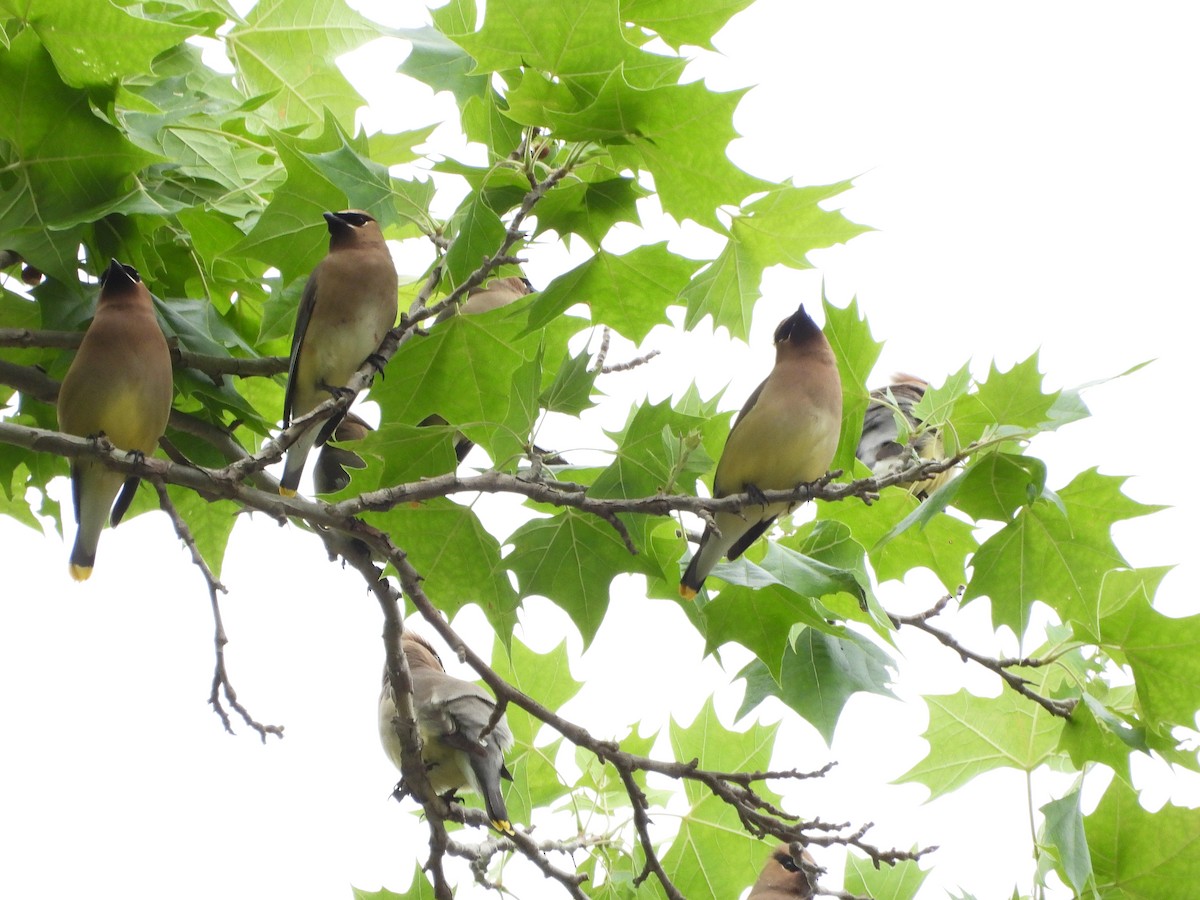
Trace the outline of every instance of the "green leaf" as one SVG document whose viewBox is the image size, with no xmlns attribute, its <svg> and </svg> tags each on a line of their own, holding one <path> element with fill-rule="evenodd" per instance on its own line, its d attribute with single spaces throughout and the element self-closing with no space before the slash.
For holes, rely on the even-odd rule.
<svg viewBox="0 0 1200 900">
<path fill-rule="evenodd" d="M 879 583 L 891 580 L 901 580 L 913 569 L 925 567 L 934 573 L 947 591 L 953 592 L 966 581 L 966 559 L 978 546 L 973 534 L 974 526 L 957 518 L 946 515 L 931 516 L 922 528 L 899 529 L 895 527 L 922 504 L 902 488 L 884 489 L 880 498 L 869 505 L 846 502 L 830 503 L 818 502 L 820 520 L 838 521 L 849 528 L 855 542 L 866 548 Z"/>
<path fill-rule="evenodd" d="M 407 58 L 400 64 L 398 71 L 427 85 L 435 92 L 446 90 L 451 91 L 460 105 L 465 104 L 470 98 L 484 95 L 488 89 L 488 77 L 481 74 L 473 75 L 474 60 L 455 43 L 443 35 L 442 31 L 432 26 L 425 26 L 420 28 L 398 30 L 395 36 L 403 38 L 411 44 L 411 50 Z M 450 8 L 453 3 L 434 13 Z"/>
<path fill-rule="evenodd" d="M 1115 900 L 1147 900 L 1159 897 L 1187 897 L 1200 880 L 1200 854 L 1195 852 L 1200 843 L 1200 810 L 1181 808 L 1168 804 L 1152 814 L 1142 807 L 1135 792 L 1122 779 L 1114 779 L 1095 811 L 1084 819 L 1097 889 L 1103 897 Z"/>
<path fill-rule="evenodd" d="M 520 690 L 538 697 L 540 703 L 552 709 L 559 709 L 578 693 L 583 683 L 572 678 L 565 639 L 545 654 L 536 653 L 520 640 L 503 641 L 498 637 L 493 652 L 492 667 L 499 676 Z M 507 714 L 515 737 L 524 744 L 531 744 L 542 726 L 542 722 L 520 708 L 510 705 Z"/>
<path fill-rule="evenodd" d="M 706 642 L 705 653 L 711 653 L 727 642 L 734 641 L 751 650 L 766 667 L 771 677 L 779 683 L 782 679 L 782 668 L 785 655 L 791 648 L 789 637 L 793 624 L 802 623 L 824 630 L 830 630 L 812 600 L 778 584 L 769 584 L 753 587 L 734 582 L 723 588 L 716 597 L 702 606 Z"/>
<path fill-rule="evenodd" d="M 1029 773 L 1053 757 L 1064 722 L 1051 715 L 1043 707 L 1006 688 L 995 698 L 981 698 L 964 690 L 952 695 L 935 695 L 925 697 L 931 719 L 924 736 L 930 747 L 930 753 L 898 781 L 923 783 L 931 790 L 932 799 L 957 789 L 984 772 L 1005 766 Z M 1033 670 L 1012 669 L 1015 673 L 1031 679 L 1031 689 L 1045 694 L 1046 669 Z"/>
<path fill-rule="evenodd" d="M 577 303 L 585 303 L 591 308 L 593 320 L 610 326 L 632 341 L 641 342 L 653 326 L 666 323 L 665 307 L 674 301 L 687 282 L 695 264 L 669 253 L 664 242 L 640 247 L 620 257 L 602 250 L 579 266 L 553 280 L 530 305 L 526 333 L 540 329 Z"/>
<path fill-rule="evenodd" d="M 352 125 L 356 109 L 364 102 L 335 65 L 338 57 L 379 36 L 379 30 L 342 0 L 260 0 L 225 37 L 227 50 L 245 86 L 246 95 L 273 94 L 260 113 L 276 128 L 319 125 L 328 109 L 341 124 Z"/>
<path fill-rule="evenodd" d="M 506 103 L 493 91 L 467 98 L 462 107 L 462 127 L 468 139 L 484 144 L 489 150 L 489 161 L 507 160 L 521 145 L 525 129 L 505 115 Z"/>
<path fill-rule="evenodd" d="M 1135 502 L 1121 492 L 1124 478 L 1100 475 L 1094 468 L 1078 475 L 1057 497 L 1059 504 L 1041 498 L 1018 512 L 1014 520 L 983 544 L 973 558 L 974 574 L 963 599 L 990 596 L 994 622 L 1011 627 L 1018 636 L 1024 634 L 1029 608 L 1036 599 L 1051 603 L 1063 617 L 1085 622 L 1094 617 L 1095 604 L 1105 572 L 1127 564 L 1113 543 L 1110 532 L 1116 521 L 1153 512 L 1155 508 Z"/>
<path fill-rule="evenodd" d="M 843 414 L 838 447 L 830 468 L 852 472 L 855 465 L 855 453 L 861 434 L 864 416 L 869 402 L 867 380 L 878 359 L 884 343 L 875 341 L 854 297 L 844 310 L 834 306 L 823 296 L 822 306 L 825 317 L 824 333 L 837 360 L 843 395 Z M 854 504 L 840 504 L 847 507 Z"/>
<path fill-rule="evenodd" d="M 679 830 L 662 862 L 664 868 L 684 897 L 733 897 L 754 880 L 762 864 L 763 846 L 742 828 L 736 810 L 696 781 L 684 780 L 689 809 L 680 819 Z M 675 760 L 699 759 L 701 768 L 719 771 L 766 771 L 769 765 L 777 727 L 756 725 L 743 733 L 731 732 L 718 720 L 710 698 L 690 727 L 684 729 L 673 722 L 669 733 Z M 770 803 L 778 799 L 762 784 L 755 784 L 756 793 Z"/>
<path fill-rule="evenodd" d="M 445 275 L 448 287 L 453 288 L 462 283 L 480 267 L 484 258 L 497 252 L 505 237 L 505 227 L 498 217 L 479 195 L 473 194 L 466 199 L 453 219 L 457 234 L 446 255 L 445 262 Z"/>
<path fill-rule="evenodd" d="M 454 471 L 458 465 L 455 450 L 456 428 L 445 426 L 418 427 L 400 424 L 381 424 L 379 429 L 370 433 L 360 441 L 342 443 L 337 445 L 358 454 L 366 461 L 373 459 L 381 461 L 381 465 L 372 465 L 363 473 L 353 472 L 352 477 L 356 493 L 417 481 L 422 478 Z"/>
<path fill-rule="evenodd" d="M 881 649 L 862 636 L 849 632 L 839 636 L 824 633 L 813 628 L 804 628 L 796 638 L 795 645 L 785 651 L 782 662 L 782 676 L 777 682 L 760 660 L 752 662 L 738 674 L 747 680 L 746 694 L 738 714 L 739 718 L 751 711 L 768 696 L 776 696 L 817 729 L 827 743 L 831 745 L 838 720 L 848 700 L 856 692 L 867 692 L 893 697 L 888 685 L 893 662 Z"/>
<path fill-rule="evenodd" d="M 745 90 L 713 94 L 700 81 L 685 85 L 671 84 L 645 89 L 630 84 L 623 69 L 614 69 L 591 104 L 578 111 L 562 112 L 547 110 L 546 115 L 555 134 L 566 140 L 628 142 L 640 158 L 642 167 L 652 173 L 664 210 L 679 219 L 690 218 L 707 227 L 721 227 L 714 211 L 719 207 L 739 204 L 749 195 L 770 185 L 736 167 L 726 155 L 727 144 L 738 136 L 732 125 L 732 115 Z"/>
<path fill-rule="evenodd" d="M 556 374 L 553 383 L 542 394 L 539 401 L 542 407 L 549 412 L 557 412 L 576 416 L 593 406 L 592 397 L 595 381 L 599 371 L 587 369 L 591 359 L 585 351 L 565 361 Z"/>
<path fill-rule="evenodd" d="M 595 252 L 599 249 L 601 241 L 618 222 L 640 224 L 635 200 L 649 193 L 632 178 L 618 177 L 614 171 L 610 176 L 595 180 L 563 180 L 540 200 L 535 209 L 536 221 L 535 236 L 551 230 L 564 237 L 572 234 L 579 235 Z M 578 177 L 586 171 L 581 167 L 572 173 Z M 619 328 L 625 335 L 631 333 Z"/>
<path fill-rule="evenodd" d="M 368 516 L 371 522 L 396 537 L 397 542 L 424 579 L 423 585 L 426 595 L 449 617 L 470 602 L 479 605 L 498 634 L 510 634 L 515 623 L 518 598 L 508 579 L 505 567 L 500 558 L 500 543 L 483 526 L 472 510 L 445 499 L 440 498 L 422 503 L 419 508 L 401 507 Z"/>
<path fill-rule="evenodd" d="M 385 888 L 378 891 L 367 891 L 352 887 L 353 900 L 435 900 L 436 895 L 433 888 L 419 864 L 416 866 L 411 886 L 404 894 L 397 894 Z"/>
<path fill-rule="evenodd" d="M 960 483 L 953 502 L 956 507 L 976 519 L 992 519 L 1008 522 L 1017 511 L 1026 507 L 1042 496 L 1045 490 L 1047 473 L 1045 464 L 1036 458 L 1008 453 L 990 453 L 972 463 L 959 479 Z"/>
<path fill-rule="evenodd" d="M 138 148 L 92 111 L 88 94 L 62 84 L 47 51 L 30 28 L 13 38 L 9 51 L 0 54 L 0 106 L 14 113 L 0 117 L 0 167 L 8 173 L 0 188 L 0 233 L 4 234 L 4 248 L 18 251 L 24 259 L 45 273 L 75 283 L 79 243 L 83 234 L 75 226 L 96 221 L 132 193 L 134 173 L 157 158 Z"/>
<path fill-rule="evenodd" d="M 669 493 L 676 484 L 694 483 L 695 476 L 708 469 L 712 461 L 709 455 L 699 451 L 689 437 L 700 433 L 716 443 L 718 432 L 722 431 L 721 420 L 686 414 L 672 407 L 668 400 L 656 405 L 642 404 L 633 411 L 624 430 L 611 436 L 619 443 L 613 462 L 598 475 L 589 493 L 598 498 L 618 497 L 625 498 L 650 496 L 660 491 Z M 641 552 L 650 545 L 651 534 L 659 523 L 654 517 L 638 516 L 627 522 L 636 547 Z"/>
<path fill-rule="evenodd" d="M 569 509 L 550 518 L 536 519 L 521 526 L 510 538 L 515 550 L 504 561 L 517 576 L 522 596 L 541 595 L 553 601 L 567 612 L 580 631 L 586 648 L 596 634 L 608 608 L 610 583 L 615 576 L 633 567 L 634 559 L 614 529 L 599 518 Z"/>
<path fill-rule="evenodd" d="M 374 386 L 371 396 L 381 405 L 383 422 L 416 424 L 433 414 L 441 415 L 447 422 L 461 426 L 506 422 L 510 411 L 510 394 L 518 370 L 539 351 L 537 338 L 517 339 L 519 325 L 505 320 L 503 316 L 455 316 L 434 328 L 430 334 L 416 337 L 402 346 L 388 368 L 388 377 Z M 474 438 L 477 431 L 467 428 L 468 435 Z M 477 434 L 485 440 L 485 432 Z"/>
<path fill-rule="evenodd" d="M 877 866 L 871 861 L 852 852 L 847 855 L 844 889 L 851 894 L 870 897 L 876 900 L 913 900 L 928 874 L 912 862 L 902 862 L 896 865 Z"/>
<path fill-rule="evenodd" d="M 754 305 L 761 295 L 759 288 L 762 272 L 737 241 L 729 241 L 718 256 L 686 286 L 681 295 L 687 310 L 684 323 L 684 328 L 692 329 L 707 315 L 712 315 L 714 328 L 726 327 L 732 336 L 744 340 L 748 339 Z"/>
<path fill-rule="evenodd" d="M 497 0 L 487 4 L 483 28 L 475 34 L 465 33 L 474 23 L 461 22 L 462 32 L 445 32 L 475 59 L 479 70 L 500 71 L 531 68 L 555 77 L 585 98 L 594 95 L 606 75 L 622 66 L 628 66 L 642 84 L 647 77 L 656 77 L 664 68 L 677 73 L 681 67 L 679 61 L 644 52 L 626 39 L 621 27 L 622 18 L 617 0 L 591 0 L 569 4 L 546 0 Z"/>
<path fill-rule="evenodd" d="M 1148 726 L 1163 733 L 1176 725 L 1195 728 L 1195 714 L 1200 705 L 1200 614 L 1178 619 L 1169 617 L 1154 610 L 1145 591 L 1135 591 L 1122 607 L 1100 620 L 1100 644 L 1117 662 L 1127 664 L 1133 672 L 1139 698 Z M 1145 583 L 1155 586 L 1166 570 L 1151 570 Z"/>
<path fill-rule="evenodd" d="M 656 32 L 666 43 L 677 49 L 685 43 L 713 50 L 711 39 L 734 14 L 751 5 L 752 0 L 700 0 L 696 2 L 681 3 L 677 0 L 624 0 L 621 4 L 621 14 L 625 19 Z"/>
<path fill-rule="evenodd" d="M 811 268 L 806 255 L 813 250 L 833 246 L 872 229 L 847 220 L 840 212 L 823 209 L 820 204 L 848 190 L 853 185 L 849 180 L 824 186 L 799 187 L 788 184 L 771 187 L 764 196 L 745 206 L 741 215 L 734 217 L 730 230 L 732 238 L 744 246 L 746 254 L 761 268 L 782 264 L 797 269 Z"/>
<path fill-rule="evenodd" d="M 979 385 L 977 392 L 961 396 L 955 406 L 949 427 L 943 434 L 947 454 L 952 454 L 974 441 L 1000 433 L 1030 434 L 1046 421 L 1059 392 L 1046 394 L 1041 391 L 1042 376 L 1038 370 L 1038 357 L 1036 353 L 1002 374 L 993 363 L 986 381 Z"/>
<path fill-rule="evenodd" d="M 110 85 L 115 81 L 146 72 L 157 55 L 184 42 L 188 38 L 207 29 L 201 26 L 180 24 L 153 15 L 149 9 L 128 10 L 115 3 L 86 0 L 0 0 L 0 8 L 24 20 L 37 35 L 53 59 L 56 68 L 66 84 L 78 88 Z"/>
<path fill-rule="evenodd" d="M 509 753 L 507 762 L 514 775 L 514 783 L 506 792 L 510 814 L 518 822 L 531 822 L 533 809 L 550 805 L 565 793 L 566 789 L 554 762 L 561 742 L 556 740 L 547 745 L 535 746 L 535 739 L 543 723 L 518 706 L 510 704 L 505 713 L 516 743 L 515 749 Z M 520 641 L 511 639 L 511 635 L 497 635 L 492 656 L 492 667 L 500 677 L 552 709 L 558 709 L 575 695 L 583 685 L 571 677 L 565 640 L 545 654 L 535 653 Z"/>
<path fill-rule="evenodd" d="M 1059 799 L 1043 805 L 1040 810 L 1045 817 L 1042 842 L 1051 850 L 1059 864 L 1058 869 L 1067 884 L 1075 890 L 1076 894 L 1082 896 L 1092 874 L 1092 865 L 1086 837 L 1082 812 L 1080 792 L 1076 789 Z"/>
</svg>

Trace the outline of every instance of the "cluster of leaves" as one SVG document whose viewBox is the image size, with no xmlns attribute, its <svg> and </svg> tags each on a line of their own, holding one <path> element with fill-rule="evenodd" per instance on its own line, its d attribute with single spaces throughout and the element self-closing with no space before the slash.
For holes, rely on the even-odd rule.
<svg viewBox="0 0 1200 900">
<path fill-rule="evenodd" d="M 451 0 L 424 29 L 399 32 L 375 24 L 336 0 L 272 0 L 240 16 L 222 0 L 166 0 L 122 6 L 85 0 L 0 0 L 0 108 L 16 112 L 0 118 L 0 244 L 47 276 L 29 293 L 7 278 L 0 299 L 0 335 L 8 338 L 0 378 L 9 424 L 55 429 L 53 403 L 19 387 L 18 370 L 62 378 L 71 355 L 35 334 L 83 329 L 94 305 L 94 275 L 111 256 L 137 267 L 152 290 L 168 337 L 209 364 L 178 368 L 171 443 L 191 464 L 218 469 L 234 460 L 204 429 L 216 429 L 250 455 L 261 451 L 282 410 L 282 363 L 267 377 L 231 378 L 239 360 L 285 357 L 303 279 L 326 250 L 323 210 L 356 207 L 373 213 L 390 239 L 428 238 L 436 250 L 437 281 L 423 277 L 403 292 L 428 306 L 466 282 L 505 245 L 515 216 L 523 227 L 503 257 L 532 256 L 549 240 L 581 240 L 592 254 L 518 305 L 481 317 L 456 317 L 403 343 L 372 393 L 384 423 L 358 448 L 368 467 L 355 473 L 347 497 L 455 471 L 455 430 L 473 439 L 501 474 L 523 472 L 540 424 L 550 415 L 576 416 L 596 403 L 597 368 L 568 339 L 601 325 L 640 345 L 673 305 L 686 306 L 685 328 L 708 318 L 745 340 L 766 267 L 808 267 L 807 254 L 866 230 L 820 205 L 849 187 L 768 183 L 735 167 L 725 153 L 740 92 L 715 93 L 700 82 L 682 83 L 685 45 L 700 47 L 749 0 L 490 0 L 481 28 L 473 0 Z M 874 594 L 877 585 L 924 567 L 963 603 L 989 598 L 994 626 L 1025 637 L 1035 603 L 1052 607 L 1057 623 L 1026 659 L 990 661 L 1026 686 L 986 699 L 967 693 L 928 697 L 930 755 L 905 776 L 942 795 L 993 768 L 1113 769 L 1118 776 L 1093 814 L 1083 817 L 1077 789 L 1045 805 L 1040 878 L 1053 869 L 1073 890 L 1113 897 L 1167 893 L 1200 875 L 1186 844 L 1200 836 L 1200 816 L 1180 809 L 1144 812 L 1130 784 L 1130 755 L 1151 753 L 1196 769 L 1176 730 L 1193 728 L 1200 689 L 1200 619 L 1168 620 L 1151 603 L 1164 569 L 1131 569 L 1110 538 L 1113 523 L 1154 511 L 1122 494 L 1121 479 L 1089 471 L 1051 489 L 1042 462 L 1024 453 L 1028 439 L 1088 414 L 1077 392 L 1044 392 L 1035 357 L 976 383 L 964 368 L 926 396 L 917 413 L 964 462 L 962 473 L 921 505 L 903 488 L 887 488 L 869 505 L 853 498 L 819 502 L 816 516 L 713 572 L 720 588 L 686 607 L 710 651 L 732 641 L 752 650 L 744 712 L 775 695 L 830 739 L 847 699 L 857 691 L 889 692 L 893 630 L 930 623 L 893 617 Z M 511 638 L 522 599 L 545 596 L 567 612 L 588 645 L 604 620 L 616 575 L 643 575 L 648 596 L 674 598 L 687 545 L 675 518 L 624 514 L 625 535 L 589 511 L 528 501 L 532 516 L 501 544 L 469 507 L 444 498 L 365 511 L 360 517 L 400 546 L 447 618 L 467 601 L 480 605 L 499 635 L 496 672 L 553 708 L 573 694 L 562 650 L 539 659 Z M 719 456 L 730 419 L 691 390 L 674 403 L 639 404 L 614 434 L 607 465 L 558 467 L 554 473 L 604 502 L 693 492 Z M 363 136 L 351 127 L 360 101 L 334 59 L 383 34 L 412 42 L 400 72 L 457 98 L 464 133 L 488 151 L 484 166 L 417 154 L 430 130 Z M 733 896 L 749 882 L 765 854 L 728 804 L 688 781 L 688 812 L 661 865 L 686 896 Z M 581 833 L 627 813 L 630 798 L 605 764 L 582 756 L 577 781 L 554 767 L 555 747 L 534 747 L 539 721 L 510 707 L 519 748 L 510 800 L 515 821 L 531 821 L 536 809 L 573 809 Z M 878 349 L 856 307 L 825 305 L 826 330 L 842 371 L 847 407 L 836 467 L 857 478 L 870 475 L 853 457 Z M 727 772 L 768 770 L 775 728 L 730 732 L 708 706 L 692 726 L 670 730 L 675 757 Z M 640 224 L 637 200 L 652 195 L 675 220 L 689 219 L 721 235 L 724 247 L 713 260 L 685 259 L 652 242 L 618 255 L 602 246 L 613 227 Z M 26 492 L 66 473 L 65 459 L 0 443 L 0 512 L 29 524 L 63 515 L 42 490 L 32 510 Z M 239 504 L 172 485 L 169 494 L 216 574 Z M 627 896 L 644 860 L 631 846 L 607 842 L 591 850 L 589 896 Z M 920 884 L 912 866 L 881 872 L 852 864 L 847 890 L 910 897 Z M 445 222 L 431 214 L 435 177 L 460 176 L 471 190 Z M 193 36 L 221 41 L 234 71 L 226 75 L 205 66 Z M 418 428 L 434 412 L 454 427 Z M 391 172 L 400 165 L 426 173 L 407 181 Z M 623 749 L 645 753 L 653 740 L 629 740 Z M 426 896 L 423 876 L 408 895 Z"/>
</svg>

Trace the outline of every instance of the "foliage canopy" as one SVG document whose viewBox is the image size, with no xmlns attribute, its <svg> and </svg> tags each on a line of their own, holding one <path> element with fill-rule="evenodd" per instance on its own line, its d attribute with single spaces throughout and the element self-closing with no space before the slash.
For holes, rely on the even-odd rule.
<svg viewBox="0 0 1200 900">
<path fill-rule="evenodd" d="M 722 93 L 685 78 L 686 60 L 750 0 L 489 0 L 481 21 L 473 0 L 450 0 L 423 29 L 389 30 L 335 0 L 262 0 L 242 16 L 223 0 L 164 0 L 123 6 L 86 0 L 0 0 L 0 213 L 0 249 L 45 276 L 29 291 L 7 277 L 0 298 L 0 392 L 9 406 L 0 425 L 0 512 L 33 528 L 64 515 L 44 489 L 80 453 L 105 453 L 80 441 L 49 443 L 56 387 L 95 305 L 95 276 L 111 256 L 139 268 L 178 356 L 169 460 L 111 460 L 165 486 L 168 501 L 143 488 L 130 514 L 168 505 L 216 579 L 239 510 L 263 509 L 321 529 L 377 590 L 386 612 L 398 582 L 411 606 L 429 602 L 449 619 L 466 603 L 479 604 L 498 636 L 490 673 L 552 712 L 574 694 L 564 648 L 539 656 L 512 637 L 522 599 L 541 595 L 565 610 L 588 646 L 605 620 L 614 578 L 641 575 L 647 598 L 674 598 L 687 545 L 678 513 L 713 508 L 693 497 L 719 457 L 730 419 L 692 389 L 669 402 L 635 404 L 619 431 L 590 437 L 606 451 L 549 465 L 533 447 L 542 427 L 604 403 L 600 328 L 648 351 L 674 305 L 688 330 L 707 319 L 745 340 L 766 268 L 809 268 L 808 254 L 867 231 L 830 206 L 851 184 L 770 183 L 733 165 L 726 152 L 742 90 Z M 714 590 L 686 607 L 687 618 L 713 652 L 732 641 L 753 652 L 742 713 L 775 696 L 829 740 L 853 693 L 891 693 L 894 631 L 911 627 L 997 673 L 1006 686 L 997 696 L 929 695 L 929 754 L 903 777 L 941 796 L 996 768 L 1079 772 L 1069 793 L 1039 800 L 1038 881 L 1105 897 L 1182 896 L 1200 877 L 1198 813 L 1170 806 L 1152 815 L 1138 804 L 1129 761 L 1139 753 L 1198 768 L 1183 740 L 1200 704 L 1200 617 L 1169 619 L 1152 606 L 1164 569 L 1131 569 L 1110 536 L 1114 523 L 1156 511 L 1122 493 L 1122 479 L 1088 470 L 1054 486 L 1027 441 L 1089 415 L 1079 391 L 1044 391 L 1036 356 L 977 381 L 964 368 L 928 393 L 916 412 L 961 459 L 961 473 L 922 504 L 897 486 L 879 487 L 854 455 L 879 347 L 857 307 L 824 304 L 824 323 L 843 376 L 845 415 L 834 484 L 816 490 L 815 518 L 784 524 L 737 563 L 717 567 Z M 648 761 L 653 737 L 622 740 L 625 769 L 583 731 L 552 720 L 511 694 L 507 712 L 516 739 L 510 804 L 515 822 L 532 822 L 540 810 L 570 811 L 584 852 L 558 867 L 587 874 L 576 895 L 732 897 L 752 881 L 766 851 L 758 834 L 877 852 L 845 830 L 763 814 L 779 796 L 759 777 L 736 803 L 684 769 L 693 758 L 705 774 L 768 772 L 777 726 L 726 727 L 709 703 L 692 724 L 670 726 L 671 761 Z M 427 243 L 433 262 L 401 288 L 404 317 L 385 348 L 387 377 L 370 386 L 382 423 L 356 450 L 367 463 L 333 504 L 276 498 L 264 466 L 276 459 L 284 373 L 299 291 L 327 244 L 321 212 L 352 207 L 372 212 L 391 240 Z M 481 163 L 420 153 L 433 127 L 393 134 L 354 131 L 359 98 L 335 60 L 379 36 L 403 37 L 413 48 L 398 70 L 457 101 L 464 135 L 487 152 Z M 509 309 L 429 326 L 431 312 L 555 242 L 567 242 L 587 257 Z M 1021 640 L 1020 658 L 992 658 L 970 652 L 935 618 L 942 609 L 987 600 L 994 629 Z M 720 236 L 721 249 L 710 259 L 686 259 L 638 228 L 647 200 Z M 924 876 L 899 852 L 878 870 L 852 851 L 844 890 L 874 897 L 914 897 Z M 933 612 L 902 617 L 882 605 L 875 588 L 920 568 L 933 573 L 947 595 Z M 523 496 L 530 513 L 509 535 L 490 532 L 471 505 L 450 499 L 479 490 Z M 657 832 L 641 813 L 666 807 L 668 790 L 646 772 L 671 774 L 688 807 L 676 831 Z M 1116 773 L 1097 809 L 1084 816 L 1079 786 L 1098 766 Z M 451 216 L 435 215 L 435 188 L 457 178 L 468 188 Z M 484 474 L 457 473 L 456 431 L 477 444 Z M 221 42 L 233 72 L 210 69 L 192 37 Z M 563 739 L 579 746 L 575 777 L 555 763 Z M 446 896 L 421 871 L 405 897 Z M 621 253 L 607 239 L 617 231 L 646 239 Z M 546 721 L 560 733 L 549 746 L 534 742 Z M 453 426 L 417 427 L 435 413 Z M 837 822 L 837 809 L 803 813 Z"/>
</svg>

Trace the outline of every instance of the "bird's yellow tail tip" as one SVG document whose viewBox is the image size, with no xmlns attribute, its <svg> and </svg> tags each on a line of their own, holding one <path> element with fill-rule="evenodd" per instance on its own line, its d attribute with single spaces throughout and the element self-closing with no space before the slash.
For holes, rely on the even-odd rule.
<svg viewBox="0 0 1200 900">
<path fill-rule="evenodd" d="M 682 598 L 689 601 L 694 600 L 698 593 L 698 591 L 681 582 L 679 589 L 679 593 Z"/>
<path fill-rule="evenodd" d="M 293 489 L 285 487 L 281 485 L 279 488 L 279 493 L 281 496 L 290 498 L 295 496 L 297 492 Z"/>
<path fill-rule="evenodd" d="M 499 831 L 507 835 L 511 835 L 516 834 L 508 820 L 492 820 L 492 825 Z"/>
<path fill-rule="evenodd" d="M 92 573 L 94 567 L 88 566 L 83 566 L 72 563 L 69 566 L 70 573 L 73 579 L 79 582 L 86 581 Z"/>
</svg>

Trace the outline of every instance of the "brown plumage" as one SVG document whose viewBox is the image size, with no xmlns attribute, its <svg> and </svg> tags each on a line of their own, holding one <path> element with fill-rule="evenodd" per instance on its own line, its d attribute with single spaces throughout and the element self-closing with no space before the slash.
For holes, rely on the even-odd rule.
<svg viewBox="0 0 1200 900">
<path fill-rule="evenodd" d="M 501 832 L 511 834 L 512 830 L 500 785 L 500 779 L 513 780 L 504 763 L 504 753 L 513 746 L 513 737 L 503 715 L 486 737 L 480 737 L 495 711 L 495 699 L 487 691 L 475 684 L 446 674 L 438 656 L 429 643 L 413 632 L 405 631 L 401 642 L 412 677 L 414 706 L 423 744 L 422 756 L 433 789 L 440 794 L 466 788 L 481 794 L 491 823 Z M 397 708 L 385 670 L 379 704 L 379 729 L 383 748 L 397 769 L 401 770 L 401 746 L 393 724 Z"/>
<path fill-rule="evenodd" d="M 532 292 L 532 287 L 529 281 L 520 275 L 494 278 L 471 290 L 465 300 L 460 303 L 442 310 L 434 322 L 440 323 L 458 313 L 471 315 L 483 313 L 509 305 Z"/>
<path fill-rule="evenodd" d="M 173 394 L 170 351 L 154 313 L 152 298 L 136 270 L 113 259 L 104 275 L 95 316 L 63 381 L 58 398 L 58 418 L 61 431 L 85 438 L 104 434 L 115 447 L 143 455 L 152 455 L 167 425 Z M 70 559 L 70 571 L 75 580 L 86 580 L 93 570 L 99 537 L 107 518 L 115 528 L 133 500 L 139 478 L 109 469 L 96 460 L 76 459 L 71 464 L 72 492 L 78 529 Z"/>
<path fill-rule="evenodd" d="M 748 900 L 811 900 L 814 895 L 814 889 L 807 875 L 793 857 L 787 845 L 780 845 L 772 853 L 748 896 Z M 815 866 L 814 860 L 806 851 L 802 851 L 802 857 L 805 862 Z"/>
<path fill-rule="evenodd" d="M 835 358 L 825 335 L 800 305 L 798 311 L 781 322 L 775 333 L 776 362 L 771 372 L 746 401 L 731 430 L 714 476 L 714 498 L 754 490 L 787 489 L 816 480 L 826 473 L 838 445 L 842 408 L 841 382 Z M 717 512 L 714 517 L 719 533 L 708 526 L 680 584 L 680 595 L 688 600 L 696 596 L 709 573 L 723 555 L 734 561 L 768 529 L 777 516 L 791 509 L 787 502 L 748 507 L 739 512 Z"/>
<path fill-rule="evenodd" d="M 350 476 L 346 468 L 363 469 L 367 465 L 358 454 L 340 444 L 362 440 L 373 429 L 363 419 L 352 413 L 347 413 L 334 431 L 328 442 L 322 446 L 313 469 L 314 492 L 318 494 L 335 493 L 344 489 L 350 482 Z"/>
<path fill-rule="evenodd" d="M 865 413 L 862 433 L 855 455 L 878 477 L 905 467 L 918 458 L 925 460 L 945 458 L 941 434 L 935 429 L 925 429 L 914 435 L 909 434 L 905 445 L 899 442 L 900 431 L 896 417 L 898 412 L 907 421 L 909 429 L 914 430 L 922 423 L 912 413 L 913 406 L 923 398 L 929 383 L 912 375 L 896 374 L 890 385 L 870 391 L 871 401 Z M 947 470 L 923 481 L 909 485 L 908 490 L 922 500 L 953 477 L 953 470 Z"/>
<path fill-rule="evenodd" d="M 395 322 L 398 305 L 398 275 L 377 221 L 368 214 L 355 209 L 324 214 L 330 234 L 330 250 L 308 278 L 299 308 L 290 359 L 283 417 L 284 428 L 295 418 L 306 414 L 342 388 L 378 347 Z M 286 496 L 295 495 L 308 453 L 315 444 L 323 443 L 339 425 L 337 417 L 310 425 L 289 448 L 279 491 Z"/>
</svg>

